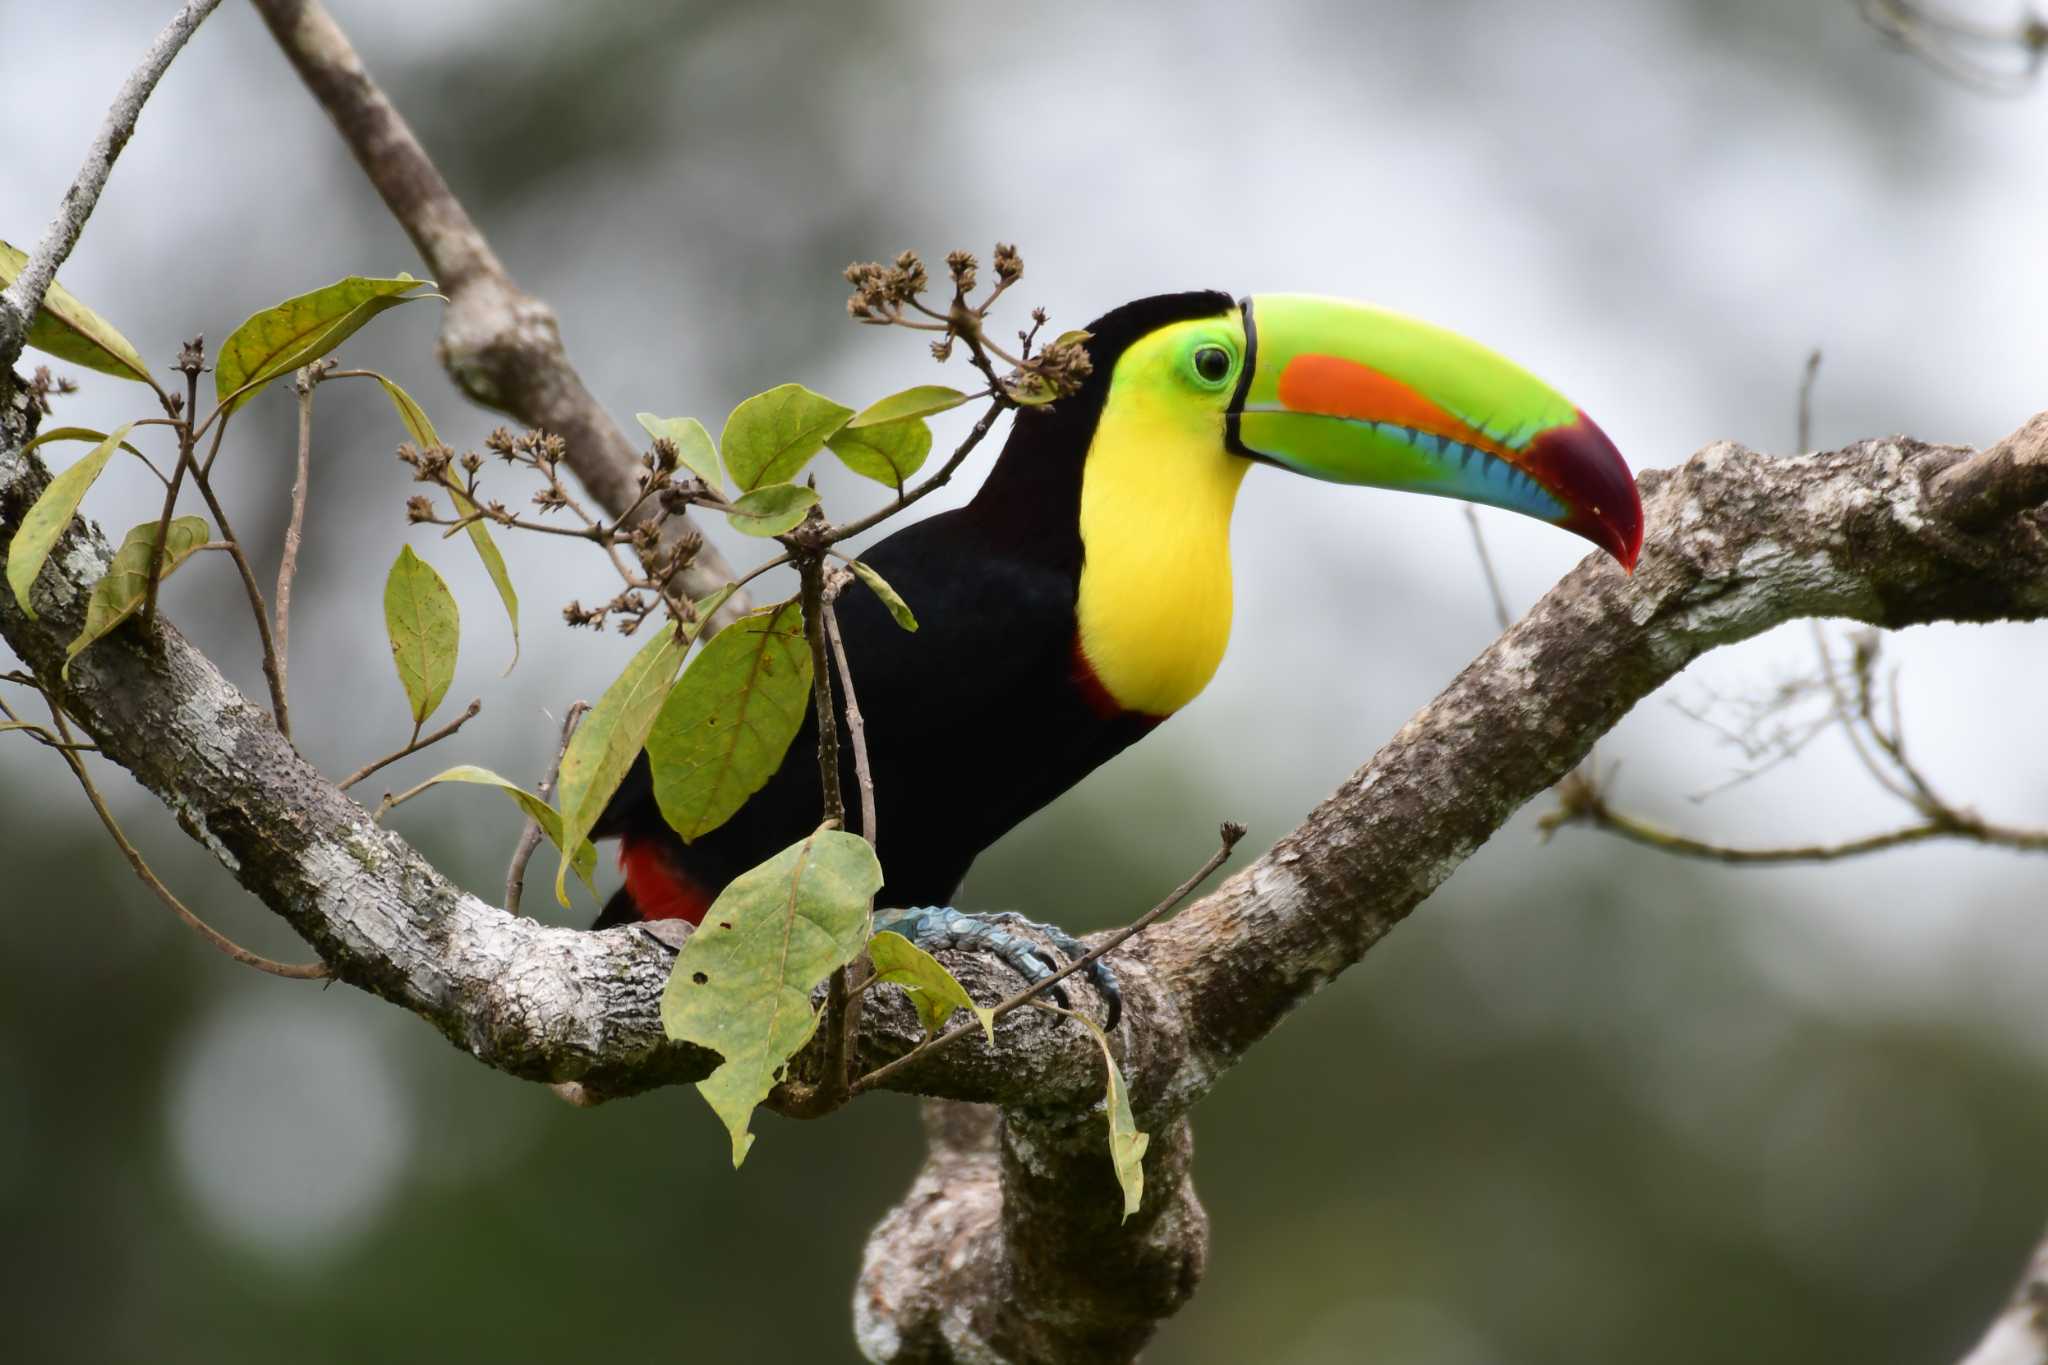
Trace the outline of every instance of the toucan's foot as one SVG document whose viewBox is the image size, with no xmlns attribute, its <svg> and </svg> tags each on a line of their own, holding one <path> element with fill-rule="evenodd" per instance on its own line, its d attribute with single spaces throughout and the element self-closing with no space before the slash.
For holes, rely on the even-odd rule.
<svg viewBox="0 0 2048 1365">
<path fill-rule="evenodd" d="M 1084 956 L 1088 947 L 1056 926 L 1035 921 L 1015 912 L 969 914 L 950 907 L 924 907 L 877 913 L 874 929 L 898 933 L 930 953 L 953 948 L 986 951 L 1013 967 L 1032 984 L 1046 979 L 1064 966 L 1036 942 L 1011 930 L 1016 927 L 1044 935 L 1070 960 Z M 1085 971 L 1103 1000 L 1108 1012 L 1106 1028 L 1115 1029 L 1122 1009 L 1121 989 L 1114 972 L 1105 961 L 1096 960 Z M 1057 984 L 1049 992 L 1063 1008 L 1070 1002 Z"/>
</svg>

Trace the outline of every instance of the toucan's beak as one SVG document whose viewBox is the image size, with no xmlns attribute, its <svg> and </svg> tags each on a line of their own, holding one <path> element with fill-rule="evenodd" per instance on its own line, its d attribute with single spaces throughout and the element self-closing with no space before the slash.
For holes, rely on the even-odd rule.
<svg viewBox="0 0 2048 1365">
<path fill-rule="evenodd" d="M 1398 314 L 1346 301 L 1299 295 L 1259 295 L 1243 302 L 1248 355 L 1229 413 L 1231 444 L 1243 454 L 1322 479 L 1448 496 L 1508 508 L 1563 527 L 1593 541 L 1632 572 L 1642 543 L 1642 513 L 1634 478 L 1614 445 L 1582 411 L 1528 372 L 1468 339 Z"/>
</svg>

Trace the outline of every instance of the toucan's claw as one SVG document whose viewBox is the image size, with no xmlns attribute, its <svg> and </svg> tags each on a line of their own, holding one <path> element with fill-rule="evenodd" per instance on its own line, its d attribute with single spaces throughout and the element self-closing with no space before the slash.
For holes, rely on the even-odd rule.
<svg viewBox="0 0 2048 1365">
<path fill-rule="evenodd" d="M 1015 912 L 971 914 L 949 907 L 921 907 L 877 914 L 875 930 L 896 932 L 929 952 L 964 949 L 989 952 L 1018 971 L 1032 985 L 1050 977 L 1064 965 L 1033 940 L 1011 930 L 1020 929 L 1042 935 L 1071 961 L 1086 954 L 1087 946 L 1057 926 L 1035 921 Z M 1086 973 L 1107 1007 L 1106 1029 L 1114 1029 L 1120 1019 L 1122 1003 L 1119 981 L 1106 962 L 1099 960 L 1091 964 Z M 1064 990 L 1056 984 L 1047 992 L 1062 1008 L 1072 1008 Z"/>
</svg>

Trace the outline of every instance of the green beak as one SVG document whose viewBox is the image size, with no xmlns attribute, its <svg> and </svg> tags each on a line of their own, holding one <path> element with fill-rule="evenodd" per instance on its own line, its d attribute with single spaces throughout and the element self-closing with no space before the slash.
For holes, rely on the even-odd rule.
<svg viewBox="0 0 2048 1365">
<path fill-rule="evenodd" d="M 1352 302 L 1301 295 L 1259 295 L 1242 302 L 1248 355 L 1227 417 L 1232 448 L 1247 456 L 1325 480 L 1447 496 L 1521 512 L 1583 535 L 1632 571 L 1642 544 L 1642 513 L 1634 479 L 1616 448 L 1585 413 L 1528 372 L 1469 339 L 1402 315 Z"/>
</svg>

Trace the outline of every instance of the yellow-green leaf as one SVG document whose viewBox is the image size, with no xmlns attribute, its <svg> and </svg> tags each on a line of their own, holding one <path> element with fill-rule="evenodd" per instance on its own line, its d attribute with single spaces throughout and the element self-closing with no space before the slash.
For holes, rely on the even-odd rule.
<svg viewBox="0 0 2048 1365">
<path fill-rule="evenodd" d="M 561 815 L 539 796 L 487 769 L 472 765 L 458 765 L 429 778 L 423 786 L 455 782 L 494 787 L 504 792 L 528 815 L 533 818 L 556 849 L 562 847 L 563 832 Z M 577 846 L 572 866 L 580 878 L 595 895 L 594 871 L 597 857 L 597 848 L 586 839 Z"/>
<path fill-rule="evenodd" d="M 679 631 L 665 623 L 658 626 L 582 721 L 563 754 L 557 788 L 566 840 L 573 845 L 585 840 L 648 738 L 695 631 Z M 565 909 L 569 906 L 566 887 L 568 864 L 566 856 L 557 871 L 556 896 Z"/>
<path fill-rule="evenodd" d="M 492 536 L 487 522 L 478 518 L 466 522 L 464 530 L 498 593 L 507 615 L 514 643 L 514 654 L 506 673 L 516 666 L 520 655 L 519 604 L 505 561 Z M 424 450 L 441 445 L 435 428 L 421 406 L 398 384 L 380 373 L 371 372 L 396 409 L 401 422 L 417 447 Z M 462 491 L 450 487 L 449 492 L 459 517 L 475 517 L 477 507 Z"/>
<path fill-rule="evenodd" d="M 45 444 L 70 441 L 98 443 L 107 439 L 108 434 L 94 429 L 79 427 L 58 427 L 44 431 L 23 446 L 24 453 Z M 141 452 L 132 444 L 122 441 L 117 447 L 141 458 Z"/>
<path fill-rule="evenodd" d="M 148 367 L 136 350 L 118 330 L 53 280 L 25 338 L 28 346 L 68 362 L 99 372 L 138 382 L 150 383 Z M 0 240 L 0 288 L 11 286 L 28 263 L 26 254 Z"/>
<path fill-rule="evenodd" d="M 1104 1057 L 1107 1078 L 1105 1106 L 1109 1132 L 1109 1149 L 1116 1177 L 1124 1195 L 1123 1219 L 1127 1220 L 1141 1206 L 1144 1180 L 1142 1161 L 1149 1144 L 1149 1135 L 1138 1130 L 1130 1105 L 1128 1090 L 1111 1050 L 1107 1036 L 1093 1021 L 1078 1013 L 1060 1011 L 1085 1025 L 1093 1035 Z"/>
<path fill-rule="evenodd" d="M 968 401 L 969 395 L 961 391 L 942 385 L 925 385 L 914 387 L 882 399 L 862 410 L 847 423 L 848 428 L 855 429 L 925 417 L 954 408 Z"/>
<path fill-rule="evenodd" d="M 124 621 L 143 604 L 157 544 L 158 521 L 152 520 L 129 530 L 105 574 L 95 586 L 88 600 L 86 623 L 79 636 L 68 646 L 64 674 L 78 654 Z M 210 540 L 210 529 L 204 520 L 195 516 L 177 517 L 169 524 L 162 574 L 165 579 Z"/>
<path fill-rule="evenodd" d="M 812 681 L 811 661 L 799 604 L 794 599 L 739 619 L 712 638 L 673 689 L 646 739 L 656 801 L 666 821 L 688 842 L 724 824 L 776 772 L 808 711 Z"/>
<path fill-rule="evenodd" d="M 912 418 L 880 425 L 843 429 L 828 438 L 827 444 L 843 464 L 855 473 L 900 491 L 905 483 L 925 462 L 932 447 L 932 434 L 922 419 Z"/>
<path fill-rule="evenodd" d="M 714 491 L 722 493 L 724 486 L 720 471 L 718 454 L 704 425 L 695 418 L 664 418 L 642 411 L 635 416 L 646 431 L 656 439 L 668 439 L 676 446 L 682 465 Z"/>
<path fill-rule="evenodd" d="M 989 1044 L 994 1042 L 994 1009 L 978 1006 L 951 973 L 934 957 L 897 932 L 875 933 L 867 946 L 878 980 L 903 986 L 928 1034 L 937 1034 L 957 1009 L 967 1009 L 979 1019 Z"/>
<path fill-rule="evenodd" d="M 729 416 L 719 441 L 726 471 L 741 491 L 750 491 L 765 484 L 789 482 L 854 413 L 849 409 L 791 382 L 744 400 Z"/>
<path fill-rule="evenodd" d="M 882 602 L 896 623 L 904 630 L 914 632 L 918 629 L 918 623 L 910 607 L 887 581 L 865 561 L 855 560 L 851 564 L 852 571 Z"/>
<path fill-rule="evenodd" d="M 734 529 L 752 536 L 773 537 L 787 532 L 802 522 L 810 509 L 820 502 L 815 491 L 802 485 L 782 483 L 765 485 L 743 495 L 733 503 L 727 518 Z"/>
<path fill-rule="evenodd" d="M 443 700 L 454 675 L 459 646 L 459 612 L 455 601 L 439 573 L 407 547 L 402 547 L 389 572 L 384 593 L 385 623 L 395 663 L 416 726 L 422 725 Z"/>
<path fill-rule="evenodd" d="M 103 439 L 84 457 L 54 477 L 23 518 L 10 545 L 5 572 L 17 602 L 32 620 L 37 616 L 30 602 L 30 589 L 59 538 L 74 517 L 83 498 L 132 427 L 133 423 L 124 425 Z"/>
<path fill-rule="evenodd" d="M 736 1169 L 751 1146 L 750 1113 L 768 1094 L 786 1063 L 812 1036 L 819 1020 L 809 998 L 820 981 L 858 955 L 867 937 L 872 899 L 882 882 L 881 868 L 866 840 L 840 831 L 821 830 L 728 883 L 681 951 L 661 1002 L 662 1021 L 669 1038 L 715 1049 L 724 1060 L 719 1068 L 697 1085 L 730 1133 Z"/>
<path fill-rule="evenodd" d="M 403 273 L 395 278 L 348 277 L 329 286 L 284 301 L 245 320 L 223 343 L 216 361 L 216 402 L 231 408 L 246 401 L 260 385 L 323 357 L 377 314 L 406 302 L 439 295 L 411 293 L 433 285 Z"/>
</svg>

